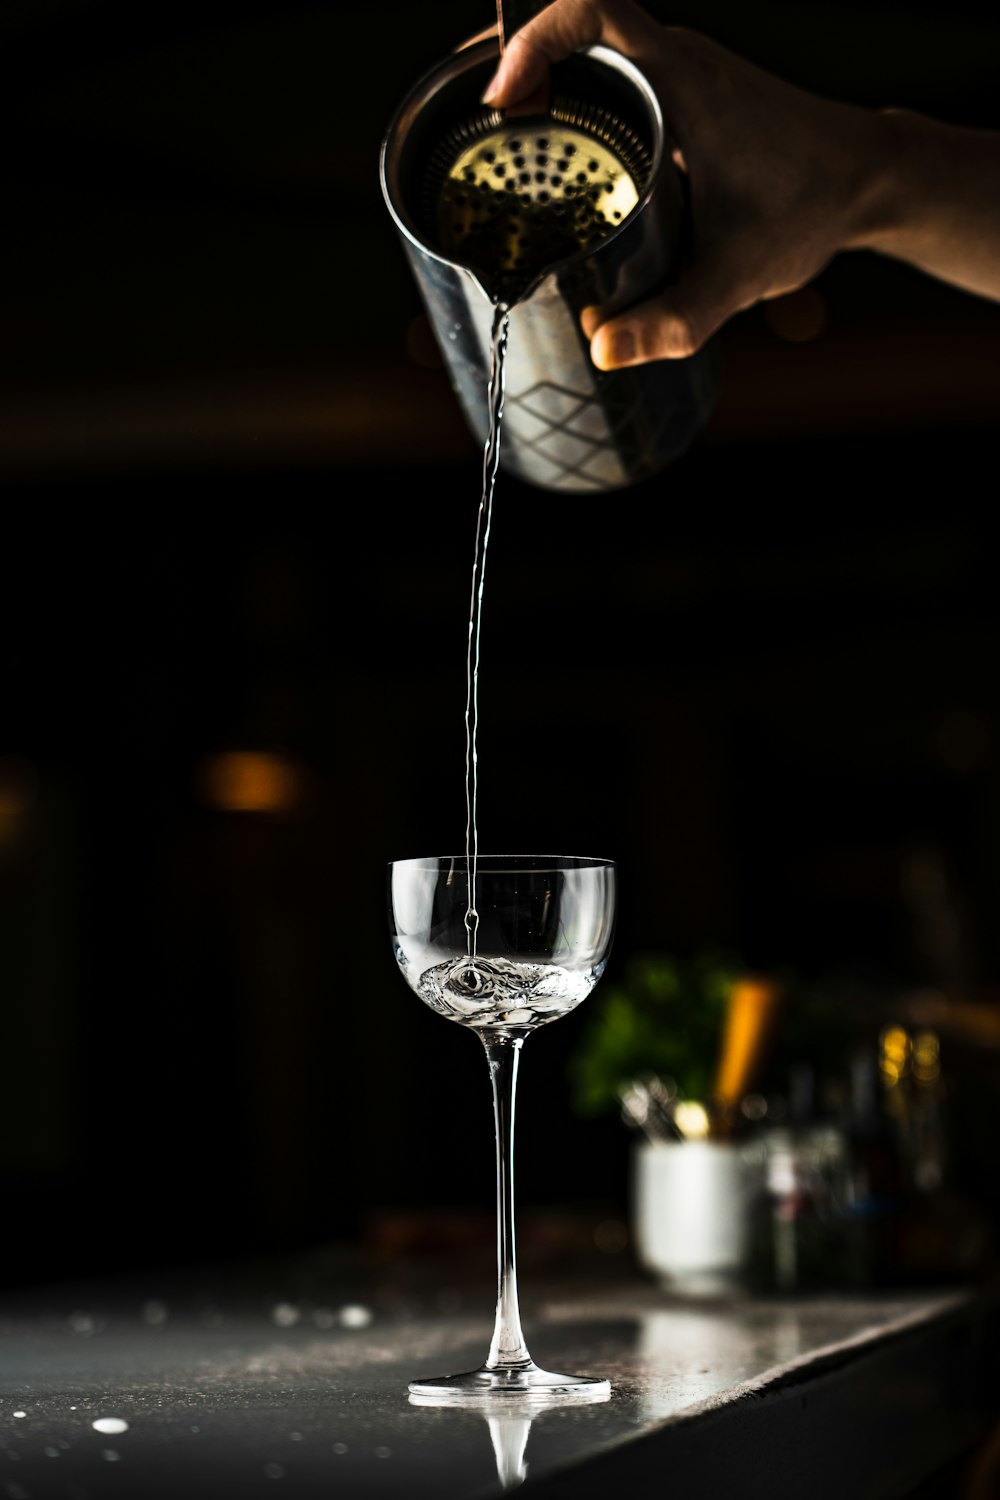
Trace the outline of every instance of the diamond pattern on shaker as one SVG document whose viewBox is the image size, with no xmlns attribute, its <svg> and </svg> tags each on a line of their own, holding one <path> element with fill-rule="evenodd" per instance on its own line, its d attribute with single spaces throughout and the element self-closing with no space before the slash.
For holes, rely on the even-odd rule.
<svg viewBox="0 0 1000 1500">
<path fill-rule="evenodd" d="M 588 396 L 548 382 L 541 382 L 516 397 L 517 403 L 554 427 L 560 427 L 591 400 Z"/>
<path fill-rule="evenodd" d="M 528 444 L 534 443 L 552 431 L 551 423 L 535 414 L 508 401 L 505 405 L 503 420 L 503 436 Z"/>
<path fill-rule="evenodd" d="M 518 444 L 516 467 L 523 477 L 539 485 L 575 491 L 615 488 L 642 477 L 658 465 L 664 451 L 682 452 L 690 438 L 690 401 L 665 401 L 661 407 L 637 406 L 632 382 L 618 378 L 602 384 L 599 398 L 543 381 L 515 395 L 507 391 L 504 420 Z"/>
<path fill-rule="evenodd" d="M 590 440 L 576 437 L 564 429 L 560 431 L 551 431 L 540 438 L 534 446 L 535 450 L 571 469 L 577 469 L 594 451 L 594 443 Z"/>
<path fill-rule="evenodd" d="M 533 481 L 554 487 L 599 489 L 608 483 L 622 483 L 626 475 L 604 412 L 594 398 L 549 382 L 540 382 L 515 396 L 508 392 L 503 419 L 517 436 L 522 448 L 519 466 Z"/>
<path fill-rule="evenodd" d="M 602 447 L 592 454 L 580 468 L 580 477 L 590 480 L 595 489 L 601 489 L 621 483 L 623 479 L 623 465 L 617 452 Z"/>
<path fill-rule="evenodd" d="M 555 488 L 565 487 L 568 476 L 563 466 L 546 459 L 532 450 L 518 458 L 519 469 L 530 482 Z"/>
<path fill-rule="evenodd" d="M 622 424 L 615 420 L 615 416 L 591 399 L 566 420 L 565 427 L 568 432 L 603 444 L 607 442 L 609 427 L 613 430 Z"/>
</svg>

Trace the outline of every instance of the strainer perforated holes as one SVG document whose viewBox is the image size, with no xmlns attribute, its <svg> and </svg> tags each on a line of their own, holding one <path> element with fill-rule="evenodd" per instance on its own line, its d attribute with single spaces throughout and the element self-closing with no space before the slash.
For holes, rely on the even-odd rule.
<svg viewBox="0 0 1000 1500">
<path fill-rule="evenodd" d="M 595 246 L 624 222 L 644 191 L 651 168 L 649 153 L 634 133 L 606 111 L 556 99 L 547 117 L 506 120 L 496 111 L 486 111 L 452 129 L 431 154 L 425 180 L 425 215 L 441 251 L 453 260 L 476 269 L 488 277 L 494 294 L 514 298 L 518 289 L 547 266 Z"/>
</svg>

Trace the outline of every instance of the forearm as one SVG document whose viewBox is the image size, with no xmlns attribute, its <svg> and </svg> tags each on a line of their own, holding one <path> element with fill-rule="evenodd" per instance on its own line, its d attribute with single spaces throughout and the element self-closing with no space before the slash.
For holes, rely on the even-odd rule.
<svg viewBox="0 0 1000 1500">
<path fill-rule="evenodd" d="M 865 248 L 899 259 L 941 280 L 981 296 L 1000 301 L 1000 132 L 954 126 L 906 110 L 888 109 L 877 113 L 877 150 L 872 165 L 872 185 L 848 248 Z"/>
</svg>

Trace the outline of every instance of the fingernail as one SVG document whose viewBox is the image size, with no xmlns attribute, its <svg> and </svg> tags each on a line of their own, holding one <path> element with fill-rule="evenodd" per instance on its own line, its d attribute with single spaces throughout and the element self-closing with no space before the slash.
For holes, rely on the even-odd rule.
<svg viewBox="0 0 1000 1500">
<path fill-rule="evenodd" d="M 498 85 L 499 73 L 495 73 L 480 98 L 480 102 L 485 105 L 491 105 L 498 91 Z"/>
<path fill-rule="evenodd" d="M 614 331 L 610 337 L 610 346 L 609 353 L 612 364 L 617 365 L 629 364 L 635 357 L 637 350 L 636 338 L 632 330 L 628 328 L 621 328 Z"/>
</svg>

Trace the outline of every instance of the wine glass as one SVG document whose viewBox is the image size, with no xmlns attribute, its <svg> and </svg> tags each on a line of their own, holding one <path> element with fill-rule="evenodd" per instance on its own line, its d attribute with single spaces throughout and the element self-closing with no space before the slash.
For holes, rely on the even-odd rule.
<svg viewBox="0 0 1000 1500">
<path fill-rule="evenodd" d="M 475 856 L 410 858 L 390 862 L 388 873 L 389 918 L 395 957 L 406 982 L 433 1011 L 476 1032 L 484 1045 L 492 1083 L 497 1149 L 498 1296 L 493 1340 L 485 1364 L 469 1372 L 411 1381 L 408 1388 L 413 1402 L 466 1402 L 495 1397 L 606 1399 L 611 1387 L 605 1378 L 547 1372 L 532 1361 L 522 1333 L 518 1307 L 513 1200 L 513 1132 L 516 1079 L 521 1046 L 531 1031 L 570 1012 L 590 993 L 606 967 L 616 919 L 616 865 L 609 859 L 557 856 Z"/>
</svg>

